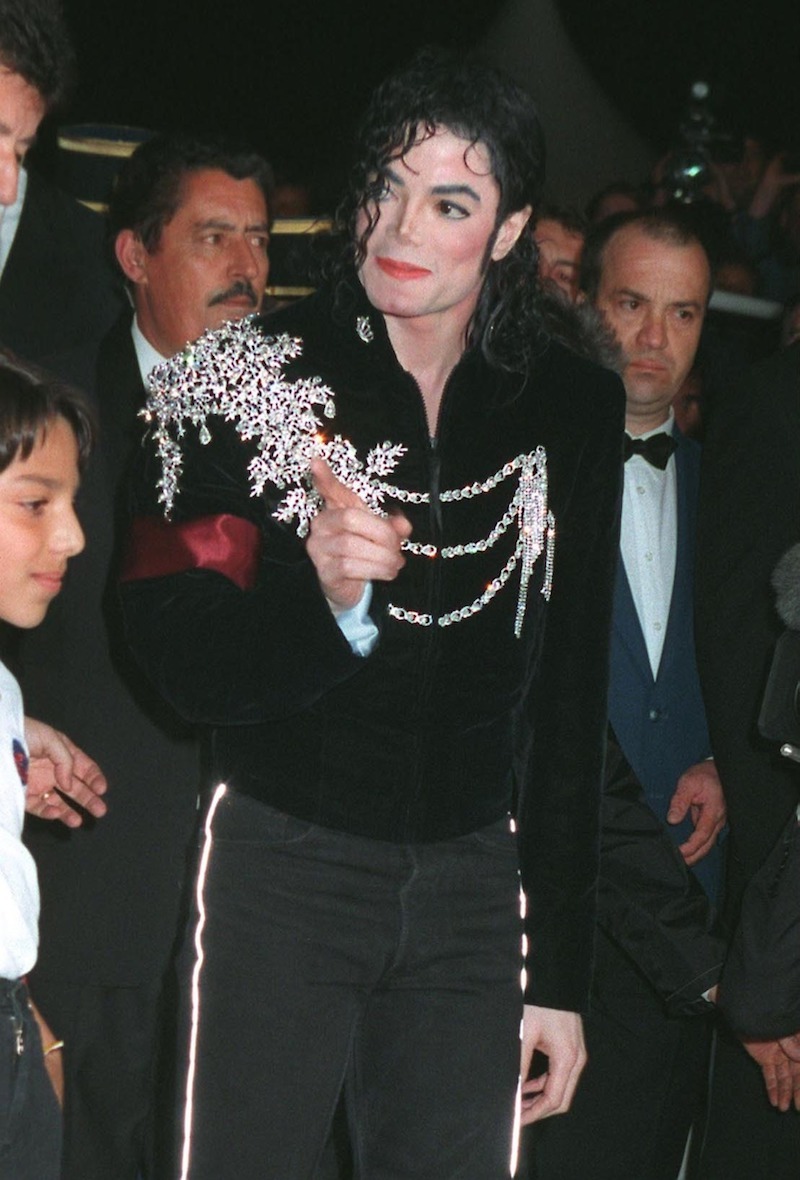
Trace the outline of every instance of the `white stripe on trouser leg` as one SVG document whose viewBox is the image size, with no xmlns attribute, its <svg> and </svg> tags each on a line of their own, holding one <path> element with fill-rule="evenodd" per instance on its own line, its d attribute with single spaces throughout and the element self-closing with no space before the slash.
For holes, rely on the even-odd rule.
<svg viewBox="0 0 800 1180">
<path fill-rule="evenodd" d="M 522 1086 L 527 1079 L 520 1073 L 518 1080 L 515 1101 L 510 1162 L 509 1169 L 511 1177 L 516 1177 L 519 1161 L 521 1122 Z M 523 1003 L 523 1017 L 520 1024 L 520 1047 L 522 1048 L 524 1029 L 524 997 L 527 984 L 527 971 L 525 965 L 528 953 L 528 941 L 527 936 L 523 931 L 521 948 L 522 964 L 520 983 Z M 520 885 L 520 916 L 524 925 L 527 912 L 527 898 Z M 512 831 L 516 831 L 516 824 L 511 820 Z"/>
<path fill-rule="evenodd" d="M 206 914 L 204 898 L 204 888 L 212 844 L 212 825 L 216 809 L 227 789 L 225 784 L 219 784 L 215 790 L 204 825 L 204 840 L 196 886 L 196 901 L 198 912 L 198 920 L 194 938 L 196 958 L 192 973 L 191 990 L 191 1020 L 183 1131 L 183 1146 L 181 1164 L 180 1180 L 188 1180 L 192 1140 L 193 1098 L 200 1006 L 200 975 L 204 959 L 202 940 Z"/>
</svg>

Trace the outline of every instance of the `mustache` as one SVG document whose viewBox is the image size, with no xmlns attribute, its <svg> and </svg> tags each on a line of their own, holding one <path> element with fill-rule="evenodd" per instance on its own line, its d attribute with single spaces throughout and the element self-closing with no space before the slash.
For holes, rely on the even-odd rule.
<svg viewBox="0 0 800 1180">
<path fill-rule="evenodd" d="M 214 306 L 233 298 L 246 297 L 254 308 L 257 308 L 259 300 L 253 287 L 247 280 L 238 280 L 224 291 L 215 293 L 209 301 L 208 307 Z"/>
</svg>

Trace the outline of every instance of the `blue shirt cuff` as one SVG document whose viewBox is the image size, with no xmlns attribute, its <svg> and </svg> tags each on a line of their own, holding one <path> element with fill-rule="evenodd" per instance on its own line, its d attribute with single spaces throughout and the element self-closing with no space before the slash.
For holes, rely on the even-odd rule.
<svg viewBox="0 0 800 1180">
<path fill-rule="evenodd" d="M 378 628 L 368 613 L 372 597 L 372 584 L 368 582 L 358 603 L 353 607 L 339 613 L 336 617 L 336 621 L 343 635 L 350 645 L 354 654 L 364 657 L 368 656 L 374 648 L 378 638 Z"/>
</svg>

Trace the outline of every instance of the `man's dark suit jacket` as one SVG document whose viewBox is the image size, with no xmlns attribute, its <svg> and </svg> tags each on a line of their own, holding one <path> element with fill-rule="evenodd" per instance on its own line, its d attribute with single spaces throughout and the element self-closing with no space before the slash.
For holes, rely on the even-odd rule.
<svg viewBox="0 0 800 1180">
<path fill-rule="evenodd" d="M 730 830 L 725 911 L 728 926 L 734 928 L 745 888 L 759 873 L 785 830 L 791 829 L 800 785 L 800 769 L 780 757 L 777 745 L 759 737 L 756 725 L 775 642 L 783 629 L 775 609 L 770 577 L 779 558 L 800 536 L 800 344 L 795 344 L 753 368 L 723 402 L 721 398 L 707 427 L 700 496 L 696 605 L 699 664 L 712 741 L 727 800 Z M 718 1038 L 708 1119 L 698 1173 L 699 1180 L 751 1180 L 754 1159 L 758 1161 L 759 1174 L 775 1180 L 795 1180 L 800 1149 L 800 1113 L 775 1111 L 767 1102 L 761 1072 L 735 1039 Z M 794 984 L 778 970 L 767 995 L 744 997 L 778 1012 Z M 788 947 L 794 952 L 796 932 L 783 918 Z M 788 1001 L 787 1024 L 793 1023 L 796 994 Z M 745 912 L 742 933 L 754 932 Z M 759 938 L 765 934 L 763 919 L 757 923 Z M 754 1008 L 744 1018 L 749 1025 Z M 789 890 L 796 905 L 797 891 Z"/>
<path fill-rule="evenodd" d="M 120 476 L 143 429 L 135 416 L 145 399 L 131 338 L 129 317 L 123 317 L 100 343 L 60 359 L 50 365 L 68 379 L 95 392 L 101 423 L 100 445 L 91 460 L 78 507 L 88 539 L 85 551 L 71 562 L 67 584 L 40 627 L 22 637 L 20 670 L 28 711 L 63 730 L 99 762 L 108 777 L 108 815 L 78 831 L 56 830 L 53 824 L 32 824 L 28 840 L 38 864 L 42 895 L 41 940 L 37 972 L 109 986 L 130 986 L 157 981 L 164 972 L 176 933 L 181 886 L 195 819 L 199 780 L 197 748 L 185 729 L 154 696 L 127 654 L 117 609 L 114 567 Z"/>
<path fill-rule="evenodd" d="M 623 952 L 655 990 L 669 1015 L 694 1015 L 708 1010 L 702 994 L 718 981 L 726 946 L 711 930 L 713 910 L 703 890 L 686 867 L 681 855 L 664 832 L 664 826 L 645 802 L 642 788 L 625 758 L 614 735 L 609 733 L 601 813 L 602 826 L 598 899 L 598 927 Z M 598 936 L 597 953 L 607 960 L 606 940 Z"/>
<path fill-rule="evenodd" d="M 626 757 L 643 786 L 647 801 L 676 842 L 681 844 L 693 831 L 689 818 L 679 825 L 666 825 L 666 813 L 681 773 L 710 755 L 711 749 L 695 654 L 693 601 L 695 554 L 695 534 L 700 464 L 700 446 L 676 432 L 677 538 L 675 572 L 667 629 L 657 677 L 653 677 L 644 639 L 623 562 L 618 567 L 613 614 L 609 708 L 611 723 Z M 720 849 L 713 849 L 695 868 L 695 873 L 712 899 L 720 882 Z"/>
<path fill-rule="evenodd" d="M 0 281 L 0 343 L 27 360 L 39 361 L 101 336 L 110 328 L 122 308 L 122 297 L 107 257 L 104 219 L 83 206 L 34 172 L 29 170 L 27 190 L 17 232 Z"/>
<path fill-rule="evenodd" d="M 775 643 L 783 628 L 776 612 L 770 576 L 781 555 L 800 538 L 800 342 L 758 365 L 718 409 L 708 428 L 703 464 L 698 531 L 698 558 L 696 595 L 698 658 L 712 741 L 728 804 L 730 835 L 727 871 L 726 916 L 733 926 L 742 890 L 773 848 L 798 800 L 800 769 L 779 756 L 777 743 L 768 743 L 758 735 L 756 724 Z"/>
<path fill-rule="evenodd" d="M 729 1022 L 739 1035 L 762 1040 L 792 1036 L 800 1031 L 800 825 L 793 814 L 773 850 L 745 889 L 740 920 L 726 961 L 720 989 L 720 1006 Z"/>
</svg>

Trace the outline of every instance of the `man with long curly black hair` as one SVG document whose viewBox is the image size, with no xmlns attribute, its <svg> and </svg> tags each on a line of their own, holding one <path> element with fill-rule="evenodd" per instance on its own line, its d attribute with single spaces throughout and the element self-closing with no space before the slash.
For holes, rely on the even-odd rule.
<svg viewBox="0 0 800 1180">
<path fill-rule="evenodd" d="M 519 1078 L 523 1122 L 566 1110 L 585 1059 L 580 1020 L 590 977 L 609 628 L 620 478 L 623 396 L 619 380 L 550 340 L 540 315 L 533 240 L 525 229 L 543 180 L 543 141 L 534 106 L 518 87 L 486 67 L 428 50 L 378 89 L 366 114 L 345 212 L 347 250 L 330 282 L 313 297 L 266 320 L 212 333 L 154 374 L 149 414 L 154 430 L 134 482 L 135 516 L 123 594 L 129 638 L 164 697 L 209 731 L 216 788 L 207 811 L 184 967 L 187 1062 L 181 1121 L 181 1177 L 311 1178 L 343 1087 L 358 1173 L 364 1177 L 490 1180 L 508 1172 Z M 546 1071 L 528 1080 L 536 1049 L 548 1056 Z"/>
</svg>

